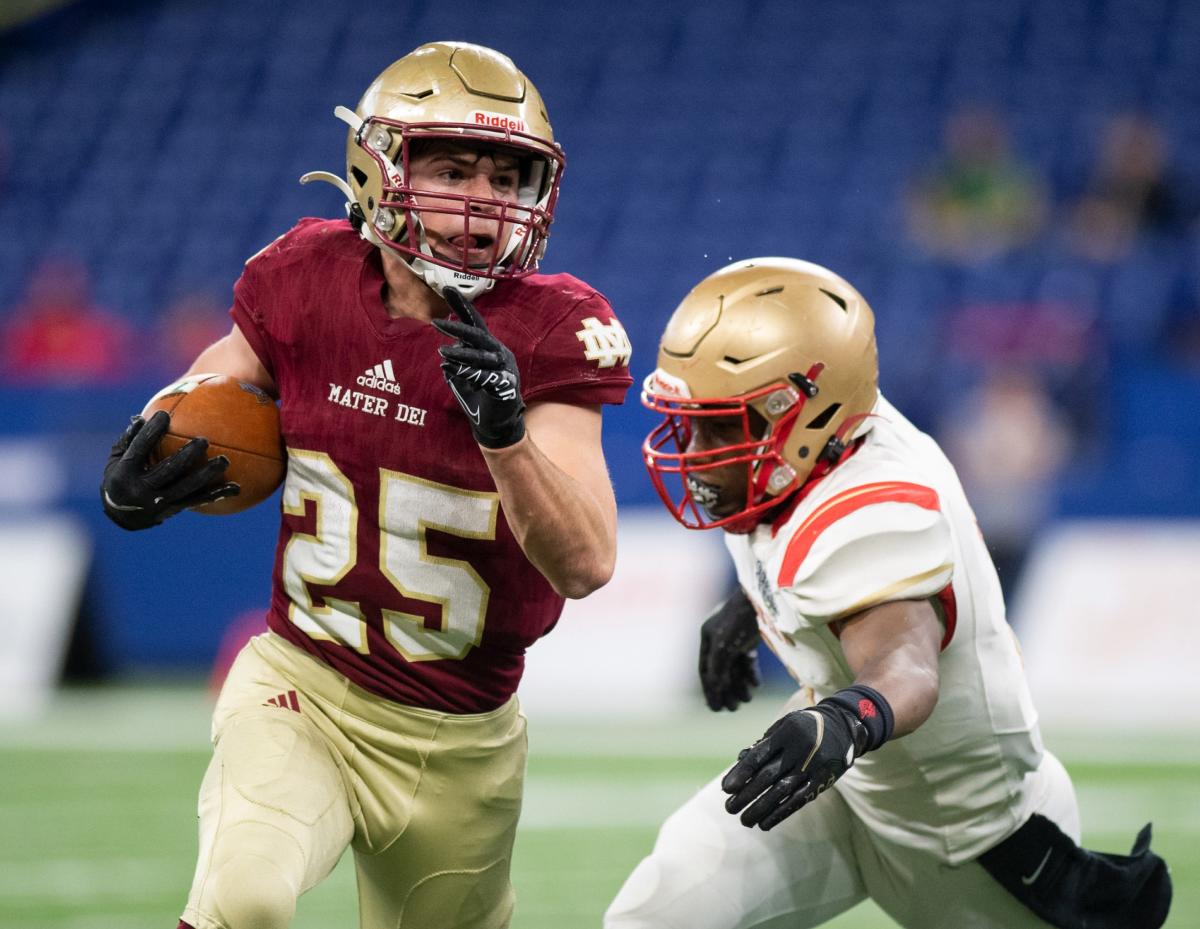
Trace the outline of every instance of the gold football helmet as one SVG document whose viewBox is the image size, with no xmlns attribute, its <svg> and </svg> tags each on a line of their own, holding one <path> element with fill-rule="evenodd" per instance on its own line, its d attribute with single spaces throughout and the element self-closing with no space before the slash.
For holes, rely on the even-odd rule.
<svg viewBox="0 0 1200 929">
<path fill-rule="evenodd" d="M 795 259 L 768 256 L 734 263 L 705 278 L 685 298 L 669 320 L 661 341 L 657 369 L 643 382 L 642 403 L 665 417 L 643 442 L 644 459 L 653 481 L 670 512 L 688 528 L 724 527 L 729 532 L 749 532 L 770 509 L 839 462 L 851 441 L 868 430 L 868 418 L 878 398 L 878 372 L 873 313 L 864 298 L 845 280 L 821 266 Z M 716 518 L 707 512 L 703 471 L 743 464 L 748 476 L 745 505 L 735 513 Z M 741 417 L 741 441 L 699 451 L 690 448 L 697 417 Z M 666 483 L 668 475 L 679 475 L 683 493 L 674 499 Z"/>
<path fill-rule="evenodd" d="M 436 290 L 452 285 L 471 298 L 488 289 L 496 279 L 520 277 L 534 272 L 544 251 L 566 157 L 556 142 L 539 92 L 509 58 L 491 49 L 455 41 L 424 44 L 391 65 L 372 82 L 354 112 L 339 105 L 334 114 L 349 126 L 346 180 L 326 172 L 309 172 L 300 181 L 321 180 L 335 185 L 347 196 L 347 210 L 365 239 L 401 254 L 417 274 Z M 409 161 L 412 142 L 429 139 L 471 142 L 503 148 L 518 158 L 521 176 L 516 202 L 415 189 L 409 182 Z M 488 262 L 467 264 L 466 253 L 459 263 L 433 252 L 426 238 L 421 214 L 461 215 L 465 237 L 471 238 L 472 218 L 509 231 L 491 242 Z"/>
</svg>

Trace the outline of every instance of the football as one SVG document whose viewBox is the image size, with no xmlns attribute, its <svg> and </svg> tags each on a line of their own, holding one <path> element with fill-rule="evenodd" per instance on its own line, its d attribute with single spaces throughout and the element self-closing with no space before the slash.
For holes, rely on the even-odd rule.
<svg viewBox="0 0 1200 929">
<path fill-rule="evenodd" d="M 257 387 L 229 376 L 216 374 L 195 374 L 173 383 L 152 397 L 141 415 L 147 420 L 158 410 L 170 413 L 171 423 L 151 460 L 158 461 L 177 451 L 193 437 L 205 437 L 208 441 L 207 457 L 226 456 L 230 463 L 221 480 L 239 483 L 241 493 L 195 509 L 198 513 L 221 515 L 240 512 L 268 498 L 283 480 L 286 468 L 286 455 L 282 442 L 278 409 L 271 397 Z"/>
</svg>

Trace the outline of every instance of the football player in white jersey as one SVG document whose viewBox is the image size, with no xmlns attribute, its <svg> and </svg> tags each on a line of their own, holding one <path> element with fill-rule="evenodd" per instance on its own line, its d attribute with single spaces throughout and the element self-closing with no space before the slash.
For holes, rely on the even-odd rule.
<svg viewBox="0 0 1200 929">
<path fill-rule="evenodd" d="M 1128 857 L 1081 850 L 1079 816 L 1072 784 L 1061 763 L 1044 748 L 995 572 L 954 469 L 933 440 L 912 426 L 878 391 L 873 314 L 865 299 L 841 277 L 813 264 L 784 257 L 735 262 L 699 283 L 676 310 L 662 337 L 657 368 L 646 380 L 642 402 L 665 417 L 642 449 L 651 476 L 671 513 L 689 529 L 721 528 L 737 571 L 738 591 L 703 624 L 699 673 L 710 708 L 735 710 L 758 682 L 753 654 L 761 638 L 779 657 L 801 688 L 767 732 L 663 824 L 653 851 L 633 872 L 606 914 L 606 929 L 796 929 L 817 926 L 870 896 L 902 926 L 917 929 L 1011 929 L 1021 927 L 1156 929 L 1166 919 L 1171 883 L 1164 862 L 1150 851 L 1147 827 Z"/>
</svg>

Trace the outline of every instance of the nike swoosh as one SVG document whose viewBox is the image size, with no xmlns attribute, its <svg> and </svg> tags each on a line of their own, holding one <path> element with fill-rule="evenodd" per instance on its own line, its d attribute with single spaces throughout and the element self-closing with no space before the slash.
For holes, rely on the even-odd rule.
<svg viewBox="0 0 1200 929">
<path fill-rule="evenodd" d="M 449 386 L 466 414 L 467 414 L 477 426 L 480 421 L 480 412 L 479 408 L 472 409 L 464 398 L 459 392 L 451 380 Z"/>
<path fill-rule="evenodd" d="M 1023 876 L 1021 879 L 1022 883 L 1027 886 L 1033 884 L 1040 875 L 1052 854 L 1052 849 L 1048 849 L 1040 864 L 1034 872 L 1028 876 Z"/>
<path fill-rule="evenodd" d="M 106 490 L 104 490 L 104 498 L 109 507 L 115 510 L 131 512 L 134 511 L 141 511 L 143 507 L 135 505 L 122 505 L 114 502 Z"/>
</svg>

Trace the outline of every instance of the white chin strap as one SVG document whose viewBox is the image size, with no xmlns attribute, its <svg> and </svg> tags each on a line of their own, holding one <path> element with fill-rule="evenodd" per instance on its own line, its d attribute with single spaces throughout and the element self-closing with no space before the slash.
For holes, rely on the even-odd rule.
<svg viewBox="0 0 1200 929">
<path fill-rule="evenodd" d="M 436 292 L 440 297 L 444 288 L 451 287 L 457 290 L 466 298 L 473 299 L 490 290 L 495 283 L 493 279 L 478 276 L 444 267 L 414 256 L 402 256 L 412 271 Z"/>
</svg>

